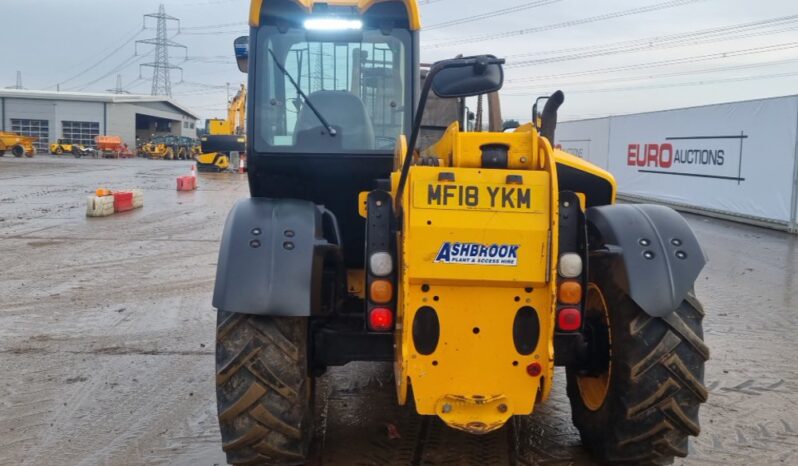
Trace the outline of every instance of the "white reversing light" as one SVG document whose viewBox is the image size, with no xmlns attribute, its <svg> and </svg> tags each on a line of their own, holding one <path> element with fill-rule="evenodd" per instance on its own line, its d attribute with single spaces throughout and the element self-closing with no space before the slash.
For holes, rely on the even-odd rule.
<svg viewBox="0 0 798 466">
<path fill-rule="evenodd" d="M 575 278 L 581 275 L 583 266 L 581 256 L 575 253 L 567 253 L 560 256 L 559 269 L 560 275 L 564 278 Z"/>
<path fill-rule="evenodd" d="M 372 254 L 369 261 L 370 269 L 373 275 L 380 277 L 388 276 L 393 271 L 393 263 L 392 256 L 386 252 L 378 252 L 373 254 Z"/>
<path fill-rule="evenodd" d="M 305 29 L 310 30 L 336 31 L 343 30 L 360 30 L 363 28 L 363 24 L 361 20 L 353 20 L 330 18 L 314 18 L 312 19 L 307 19 L 304 23 Z"/>
</svg>

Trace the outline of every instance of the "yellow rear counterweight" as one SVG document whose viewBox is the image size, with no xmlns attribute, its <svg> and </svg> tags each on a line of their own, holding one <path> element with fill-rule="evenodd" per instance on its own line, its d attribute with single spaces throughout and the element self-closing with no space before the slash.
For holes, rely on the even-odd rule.
<svg viewBox="0 0 798 466">
<path fill-rule="evenodd" d="M 552 250 L 556 251 L 556 196 L 556 177 L 552 174 L 551 150 L 546 144 L 540 159 L 532 157 L 531 134 L 496 135 L 452 132 L 449 136 L 457 141 L 443 139 L 439 148 L 454 148 L 465 143 L 479 147 L 479 137 L 501 137 L 508 146 L 526 149 L 524 164 L 516 163 L 516 169 L 499 169 L 413 166 L 403 201 L 403 232 L 400 238 L 402 263 L 401 290 L 398 318 L 396 368 L 399 402 L 404 403 L 410 385 L 419 414 L 439 415 L 449 426 L 474 433 L 487 433 L 500 427 L 512 416 L 532 413 L 536 400 L 548 397 L 553 373 L 553 349 L 552 344 L 555 289 L 552 278 Z M 459 165 L 468 165 L 465 150 L 459 149 Z"/>
</svg>

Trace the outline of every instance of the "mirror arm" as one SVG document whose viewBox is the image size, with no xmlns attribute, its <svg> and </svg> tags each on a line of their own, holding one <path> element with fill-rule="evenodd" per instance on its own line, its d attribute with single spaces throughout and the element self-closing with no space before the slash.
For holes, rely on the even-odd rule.
<svg viewBox="0 0 798 466">
<path fill-rule="evenodd" d="M 491 58 L 481 56 L 464 59 L 447 60 L 434 64 L 431 68 L 428 74 L 420 97 L 419 104 L 415 117 L 410 140 L 402 167 L 402 171 L 397 191 L 397 196 L 394 201 L 397 206 L 401 199 L 409 174 L 410 165 L 417 141 L 419 137 L 423 118 L 424 111 L 435 76 L 442 70 L 448 68 L 473 66 L 483 70 L 489 65 L 493 64 L 504 65 L 505 59 Z"/>
<path fill-rule="evenodd" d="M 420 133 L 424 111 L 435 75 L 440 71 L 439 67 L 433 66 L 427 76 L 423 87 L 415 117 L 410 139 L 404 161 L 403 162 L 401 175 L 397 191 L 397 196 L 395 202 L 397 206 L 402 197 L 403 191 L 406 184 L 413 155 Z"/>
</svg>

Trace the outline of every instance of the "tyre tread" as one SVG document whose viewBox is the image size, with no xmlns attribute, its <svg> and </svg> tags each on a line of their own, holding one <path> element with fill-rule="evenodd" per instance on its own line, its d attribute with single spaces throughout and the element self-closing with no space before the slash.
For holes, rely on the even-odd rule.
<svg viewBox="0 0 798 466">
<path fill-rule="evenodd" d="M 312 430 L 310 426 L 312 411 L 312 382 L 307 373 L 306 352 L 300 349 L 306 347 L 307 329 L 304 319 L 291 319 L 233 314 L 220 311 L 217 324 L 217 371 L 216 376 L 218 415 L 221 431 L 223 449 L 226 453 L 228 462 L 235 465 L 264 464 L 285 466 L 303 464 Z"/>
<path fill-rule="evenodd" d="M 677 457 L 684 457 L 688 455 L 687 439 L 700 433 L 698 414 L 700 404 L 707 401 L 708 392 L 703 382 L 704 363 L 709 357 L 709 349 L 702 339 L 701 321 L 705 312 L 692 292 L 673 313 L 663 318 L 648 316 L 625 294 L 606 280 L 599 279 L 599 284 L 610 308 L 610 321 L 613 329 L 612 342 L 613 365 L 608 396 L 603 406 L 597 411 L 590 411 L 582 402 L 575 379 L 576 373 L 568 369 L 569 389 L 574 423 L 582 435 L 583 444 L 602 464 L 667 464 Z"/>
</svg>

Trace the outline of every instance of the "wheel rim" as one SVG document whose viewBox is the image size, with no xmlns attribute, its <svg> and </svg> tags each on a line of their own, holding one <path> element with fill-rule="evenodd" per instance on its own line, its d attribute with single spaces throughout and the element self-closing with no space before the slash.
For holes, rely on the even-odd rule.
<svg viewBox="0 0 798 466">
<path fill-rule="evenodd" d="M 610 356 L 610 362 L 607 371 L 596 376 L 581 375 L 577 376 L 577 384 L 579 388 L 580 397 L 587 408 L 592 411 L 598 411 L 603 405 L 608 393 L 612 370 L 611 355 Z M 586 318 L 594 318 L 603 319 L 609 330 L 609 313 L 606 301 L 600 289 L 593 283 L 589 283 L 585 307 L 585 312 Z"/>
</svg>

